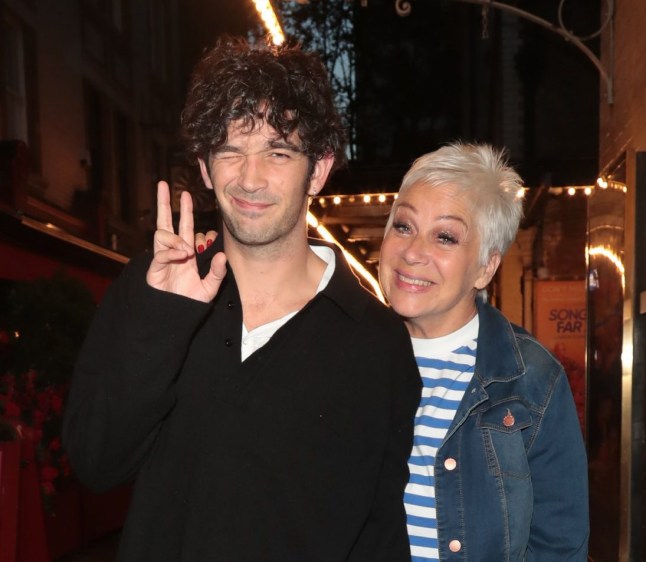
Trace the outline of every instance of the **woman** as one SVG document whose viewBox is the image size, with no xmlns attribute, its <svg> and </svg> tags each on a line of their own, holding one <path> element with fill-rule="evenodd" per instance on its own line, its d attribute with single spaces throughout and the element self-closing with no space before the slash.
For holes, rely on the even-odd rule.
<svg viewBox="0 0 646 562">
<path fill-rule="evenodd" d="M 405 499 L 413 561 L 586 561 L 588 534 L 587 461 L 579 424 L 565 373 L 554 357 L 526 331 L 509 323 L 502 314 L 481 298 L 515 236 L 522 213 L 521 179 L 503 160 L 501 154 L 486 145 L 452 144 L 419 158 L 405 176 L 388 222 L 380 259 L 380 282 L 393 309 L 403 317 L 410 333 L 425 388 L 416 418 L 415 441 L 409 463 L 410 477 Z"/>
</svg>

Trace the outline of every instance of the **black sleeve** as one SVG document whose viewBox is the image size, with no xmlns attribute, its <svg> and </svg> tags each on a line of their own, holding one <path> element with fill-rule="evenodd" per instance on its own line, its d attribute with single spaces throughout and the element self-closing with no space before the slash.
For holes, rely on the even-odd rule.
<svg viewBox="0 0 646 562">
<path fill-rule="evenodd" d="M 369 517 L 357 543 L 353 550 L 348 562 L 410 562 L 410 548 L 408 539 L 404 501 L 404 491 L 409 479 L 408 460 L 412 449 L 415 414 L 421 400 L 421 380 L 408 334 L 402 325 L 401 350 L 397 351 L 392 377 L 391 423 L 387 447 L 384 456 L 377 495 Z"/>
<path fill-rule="evenodd" d="M 194 332 L 212 305 L 150 288 L 145 279 L 151 256 L 146 254 L 131 262 L 109 289 L 95 316 L 79 356 L 65 410 L 63 440 L 75 473 L 83 483 L 96 490 L 105 490 L 131 479 L 145 459 L 164 420 L 175 404 L 174 382 L 177 377 Z"/>
</svg>

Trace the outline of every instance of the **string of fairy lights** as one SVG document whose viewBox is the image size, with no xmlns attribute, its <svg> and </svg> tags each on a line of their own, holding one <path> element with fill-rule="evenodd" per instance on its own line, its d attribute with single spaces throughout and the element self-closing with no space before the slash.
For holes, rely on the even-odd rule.
<svg viewBox="0 0 646 562">
<path fill-rule="evenodd" d="M 340 194 L 323 196 L 319 196 L 312 200 L 312 204 L 324 208 L 332 206 L 371 204 L 382 204 L 389 207 L 397 198 L 397 192 L 384 192 L 382 193 Z M 627 192 L 627 186 L 623 183 L 605 179 L 600 177 L 594 185 L 557 186 L 548 188 L 548 192 L 552 195 L 557 196 L 565 195 L 570 197 L 580 194 L 587 196 L 591 196 L 595 189 L 599 189 L 603 190 L 610 189 L 619 190 L 625 193 Z M 532 188 L 524 187 L 518 191 L 517 196 L 524 198 Z"/>
</svg>

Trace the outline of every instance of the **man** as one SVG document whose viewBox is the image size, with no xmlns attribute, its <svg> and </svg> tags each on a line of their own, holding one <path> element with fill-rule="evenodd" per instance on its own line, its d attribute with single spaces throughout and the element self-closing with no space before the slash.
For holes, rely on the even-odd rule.
<svg viewBox="0 0 646 562">
<path fill-rule="evenodd" d="M 95 489 L 104 489 L 136 477 L 133 499 L 119 551 L 119 561 L 392 562 L 410 560 L 402 498 L 408 475 L 407 464 L 420 385 L 409 338 L 399 319 L 361 288 L 338 251 L 306 237 L 307 198 L 319 192 L 343 150 L 342 133 L 324 68 L 316 57 L 294 48 L 262 48 L 229 39 L 208 52 L 195 70 L 182 118 L 189 152 L 197 158 L 206 187 L 213 189 L 223 218 L 223 233 L 207 251 L 195 256 L 191 197 L 182 193 L 178 233 L 173 232 L 168 186 L 160 181 L 154 254 L 135 259 L 112 286 L 96 316 L 79 359 L 67 408 L 64 439 L 79 478 Z"/>
</svg>

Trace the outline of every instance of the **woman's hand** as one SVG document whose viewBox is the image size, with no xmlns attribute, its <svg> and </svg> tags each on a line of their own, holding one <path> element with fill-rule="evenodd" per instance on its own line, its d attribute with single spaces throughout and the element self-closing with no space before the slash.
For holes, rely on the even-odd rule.
<svg viewBox="0 0 646 562">
<path fill-rule="evenodd" d="M 211 246 L 218 234 L 215 230 L 211 230 L 205 233 L 199 232 L 195 234 L 195 250 L 199 253 L 204 252 L 207 248 Z"/>
<path fill-rule="evenodd" d="M 196 262 L 194 246 L 195 242 L 192 199 L 188 192 L 182 192 L 180 203 L 180 216 L 178 232 L 176 235 L 173 229 L 169 187 L 167 182 L 158 182 L 157 211 L 157 228 L 154 238 L 154 257 L 147 273 L 147 283 L 154 288 L 208 303 L 216 296 L 226 272 L 226 257 L 221 251 L 212 258 L 210 270 L 204 278 L 200 278 Z"/>
</svg>

